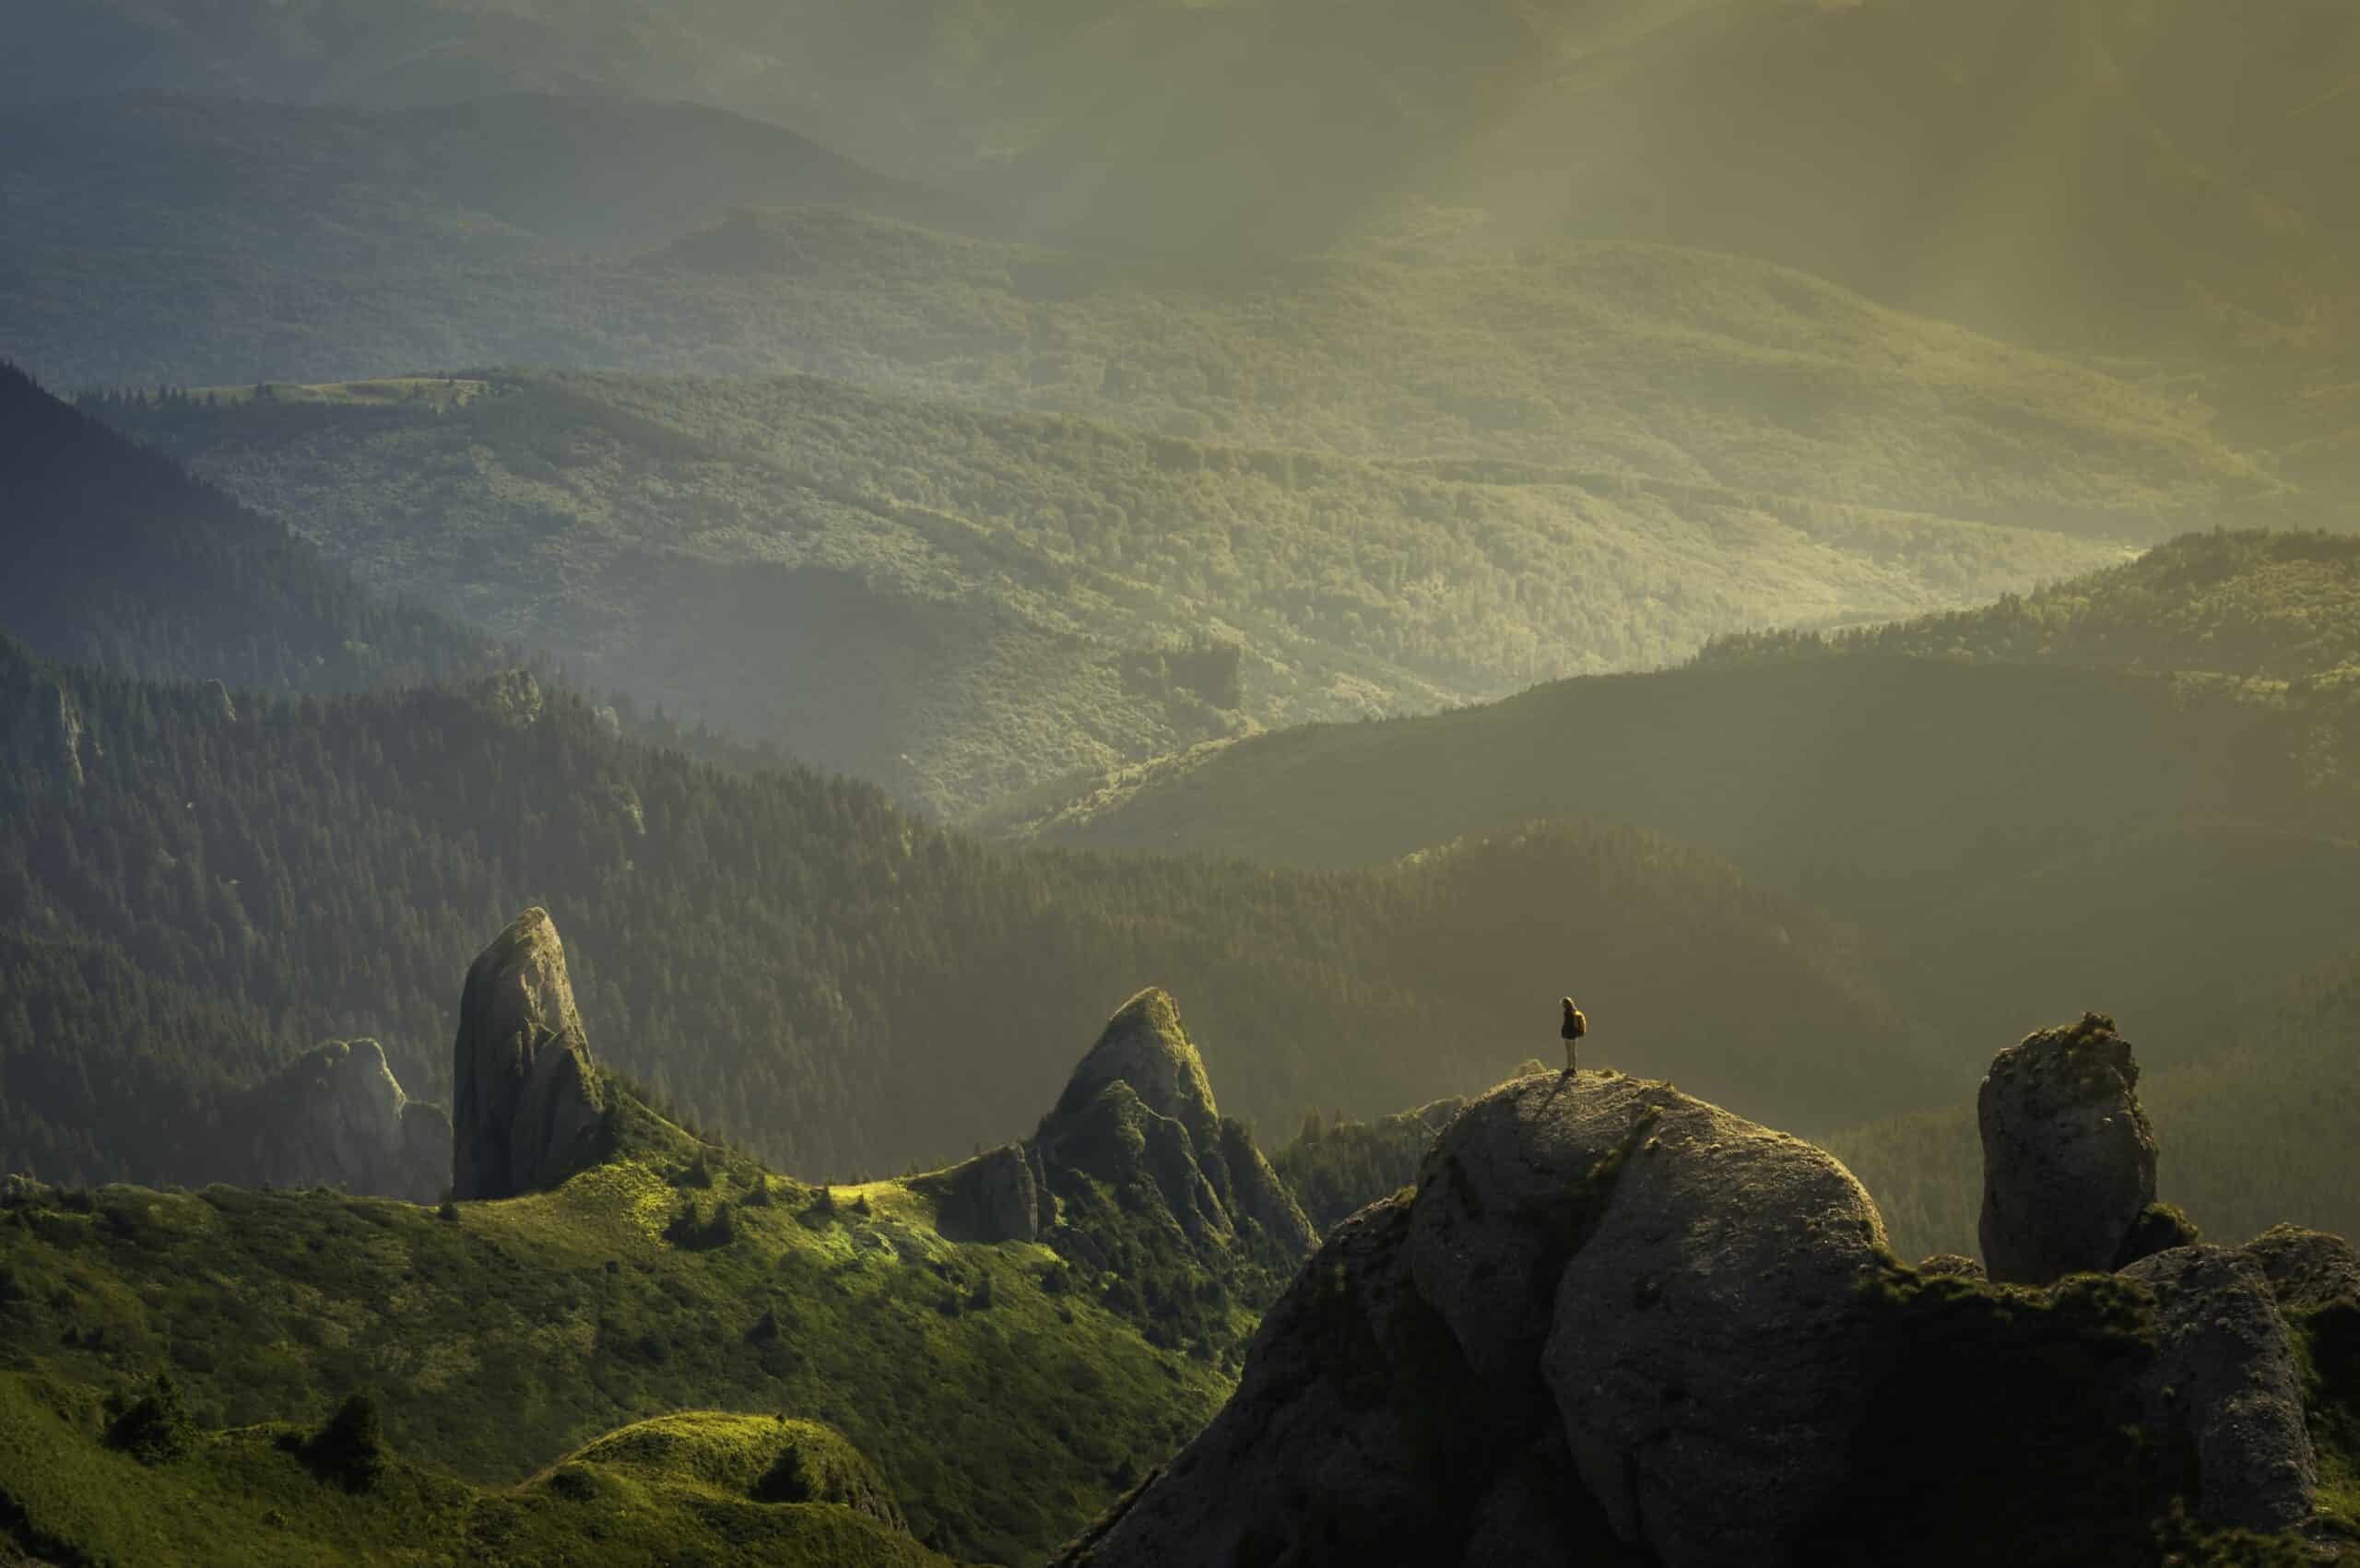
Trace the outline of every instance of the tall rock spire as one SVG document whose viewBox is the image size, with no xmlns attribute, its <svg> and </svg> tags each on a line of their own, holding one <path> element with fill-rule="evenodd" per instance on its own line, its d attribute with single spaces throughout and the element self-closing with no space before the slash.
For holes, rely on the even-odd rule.
<svg viewBox="0 0 2360 1568">
<path fill-rule="evenodd" d="M 547 911 L 535 907 L 519 915 L 475 961 L 466 980 L 454 1047 L 454 1191 L 460 1198 L 500 1198 L 550 1186 L 603 1157 L 608 1138 L 606 1098 L 573 999 L 560 937 Z"/>
</svg>

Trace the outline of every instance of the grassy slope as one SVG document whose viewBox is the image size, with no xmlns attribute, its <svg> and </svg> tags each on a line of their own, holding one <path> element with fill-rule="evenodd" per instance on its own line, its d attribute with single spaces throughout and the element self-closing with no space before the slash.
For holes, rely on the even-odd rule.
<svg viewBox="0 0 2360 1568">
<path fill-rule="evenodd" d="M 375 1385 L 395 1451 L 491 1489 L 541 1477 L 525 1493 L 473 1493 L 449 1481 L 423 1529 L 457 1526 L 496 1506 L 529 1533 L 553 1463 L 608 1429 L 698 1406 L 827 1421 L 877 1462 L 917 1529 L 964 1557 L 1012 1562 L 1038 1556 L 1196 1430 L 1227 1391 L 1217 1367 L 1151 1349 L 1130 1325 L 1095 1305 L 1092 1285 L 1043 1247 L 953 1245 L 933 1231 L 929 1206 L 900 1183 L 836 1190 L 832 1214 L 809 1212 L 811 1189 L 772 1178 L 768 1205 L 747 1204 L 751 1168 L 735 1164 L 714 1188 L 693 1186 L 678 1168 L 631 1158 L 587 1173 L 556 1192 L 458 1209 L 455 1220 L 389 1201 L 216 1188 L 196 1195 L 112 1186 L 83 1197 L 43 1189 L 17 1202 L 0 1233 L 13 1369 L 70 1386 L 119 1387 L 169 1369 L 206 1425 L 318 1420 L 349 1388 Z M 732 1200 L 735 1240 L 690 1251 L 663 1234 L 682 1203 Z M 267 1454 L 232 1443 L 207 1452 L 268 1467 Z M 305 1527 L 350 1531 L 366 1520 L 304 1515 Z"/>
<path fill-rule="evenodd" d="M 416 1562 L 670 1563 L 690 1550 L 700 1562 L 719 1565 L 785 1564 L 826 1568 L 918 1568 L 948 1562 L 907 1537 L 839 1504 L 760 1502 L 747 1486 L 717 1483 L 695 1465 L 616 1465 L 576 1455 L 561 1469 L 517 1487 L 467 1485 L 436 1466 L 394 1458 L 374 1483 L 357 1492 L 307 1467 L 298 1445 L 310 1434 L 288 1422 L 198 1434 L 187 1453 L 151 1466 L 102 1444 L 106 1416 L 93 1389 L 37 1374 L 0 1373 L 0 1470 L 17 1539 L 54 1562 L 310 1564 Z M 774 1418 L 708 1415 L 698 1421 L 711 1438 L 776 1454 L 787 1445 Z"/>
<path fill-rule="evenodd" d="M 559 655 L 580 678 L 769 738 L 953 814 L 1080 768 L 1106 767 L 1254 726 L 1417 710 L 1496 696 L 1538 678 L 1668 662 L 1721 631 L 1902 615 L 2030 584 L 2107 560 L 2109 548 L 2038 533 L 1591 475 L 1395 466 L 1212 446 L 1056 419 L 996 417 L 807 380 L 742 383 L 540 374 L 296 388 L 101 409 L 318 542 L 379 590 L 431 603 Z M 1242 693 L 1172 672 L 1162 650 L 1208 636 L 1243 648 Z"/>
</svg>

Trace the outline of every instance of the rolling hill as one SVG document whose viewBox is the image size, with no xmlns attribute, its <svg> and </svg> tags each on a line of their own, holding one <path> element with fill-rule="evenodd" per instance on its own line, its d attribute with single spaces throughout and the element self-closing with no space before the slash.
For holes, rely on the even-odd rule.
<svg viewBox="0 0 2360 1568">
<path fill-rule="evenodd" d="M 1245 855 L 1270 864 L 1338 867 L 1389 861 L 1429 841 L 1557 814 L 1642 824 L 1726 854 L 1748 877 L 1876 932 L 1882 980 L 1959 1083 L 1999 1043 L 2094 1006 L 2118 1015 L 2157 1075 L 2156 1103 L 2174 1118 L 2178 1179 L 2227 1223 L 2262 1225 L 2289 1213 L 2349 1223 L 2307 1133 L 2260 1163 L 2240 1138 L 2252 1118 L 2224 1107 L 2267 1097 L 2274 1125 L 2314 1126 L 2306 1105 L 2339 1104 L 2354 1080 L 2347 1040 L 2330 1024 L 2279 1025 L 2291 989 L 2349 961 L 2360 748 L 2348 603 L 2360 557 L 2334 536 L 2226 534 L 2178 539 L 2130 564 L 1972 612 L 1831 636 L 1738 638 L 1677 672 L 1557 682 L 1498 704 L 1417 720 L 1304 729 L 1220 746 L 1104 777 L 1010 827 L 1045 842 Z M 1955 1245 L 1974 1196 L 1956 1109 L 1932 1122 L 1831 1136 L 1907 1229 L 1929 1248 Z M 1826 1131 L 1840 1123 L 1804 1110 L 1796 1124 Z M 1817 1043 L 1790 1036 L 1789 1054 L 1808 1060 Z"/>
<path fill-rule="evenodd" d="M 736 383 L 537 372 L 92 402 L 87 407 L 160 446 L 313 541 L 380 593 L 443 607 L 490 632 L 555 654 L 579 678 L 885 784 L 903 798 L 952 817 L 1058 776 L 1289 723 L 1414 712 L 1502 695 L 1543 676 L 1665 664 L 1733 628 L 1895 616 L 2021 587 L 2118 556 L 2117 548 L 2035 531 L 1602 474 L 1374 462 L 1181 441 L 1062 418 L 987 415 L 811 379 Z"/>
<path fill-rule="evenodd" d="M 1037 232 L 1114 236 L 1131 247 L 1298 252 L 1338 244 L 1492 247 L 1569 232 L 1659 240 L 1783 261 L 1905 306 L 2006 333 L 2140 351 L 2347 345 L 2353 325 L 2342 289 L 2360 218 L 2340 159 L 2360 113 L 2360 30 L 2335 0 L 2217 6 L 2185 0 L 1872 0 L 1843 6 L 1636 0 L 1558 8 L 1391 0 L 1354 6 L 1349 25 L 1309 0 L 1206 6 L 1160 0 L 1039 6 L 914 4 L 886 15 L 832 1 L 694 0 L 653 29 L 620 0 L 464 6 L 118 0 L 100 10 L 48 0 L 25 19 L 30 40 L 0 95 L 41 100 L 142 86 L 337 102 L 450 103 L 502 88 L 616 91 L 705 103 L 796 126 L 881 168 L 975 188 Z"/>
</svg>

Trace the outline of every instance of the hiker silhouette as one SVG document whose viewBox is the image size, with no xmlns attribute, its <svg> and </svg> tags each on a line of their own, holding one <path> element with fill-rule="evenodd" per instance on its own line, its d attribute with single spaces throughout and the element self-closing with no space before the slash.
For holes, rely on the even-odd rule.
<svg viewBox="0 0 2360 1568">
<path fill-rule="evenodd" d="M 1561 999 L 1563 1017 L 1560 1033 L 1564 1044 L 1566 1072 L 1570 1074 L 1577 1071 L 1576 1058 L 1577 1043 L 1587 1032 L 1587 1017 L 1577 1008 L 1570 996 Z"/>
</svg>

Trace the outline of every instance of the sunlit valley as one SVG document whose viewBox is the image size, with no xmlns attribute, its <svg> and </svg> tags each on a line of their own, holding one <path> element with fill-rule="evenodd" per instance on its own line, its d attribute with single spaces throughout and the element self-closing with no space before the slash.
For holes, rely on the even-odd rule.
<svg viewBox="0 0 2360 1568">
<path fill-rule="evenodd" d="M 1006 0 L 25 0 L 0 71 L 0 1562 L 1689 1568 L 2360 1563 L 2360 16 L 2327 0 L 1582 0 L 1578 2 Z"/>
</svg>

